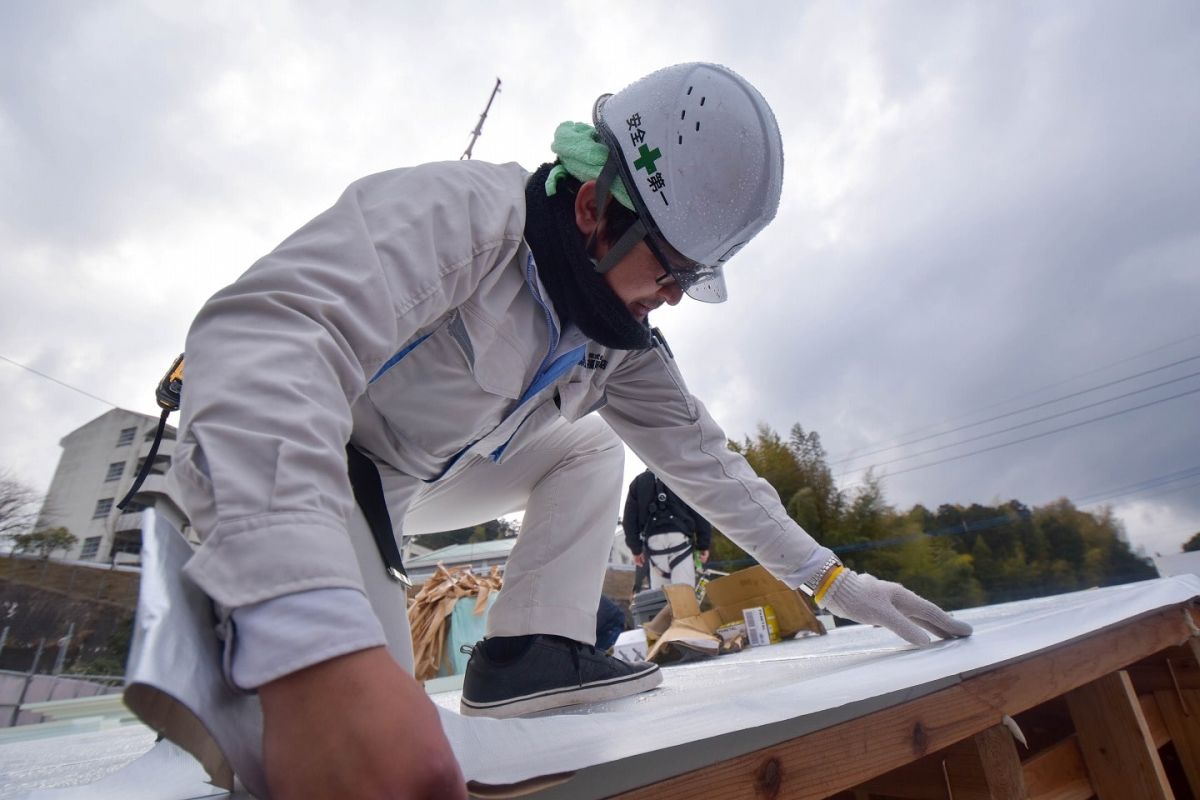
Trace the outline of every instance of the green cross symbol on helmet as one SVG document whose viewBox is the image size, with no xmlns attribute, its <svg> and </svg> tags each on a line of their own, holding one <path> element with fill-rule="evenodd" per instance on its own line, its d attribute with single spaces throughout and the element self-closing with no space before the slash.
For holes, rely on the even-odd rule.
<svg viewBox="0 0 1200 800">
<path fill-rule="evenodd" d="M 639 157 L 633 162 L 636 169 L 644 169 L 649 175 L 658 172 L 654 162 L 661 157 L 661 152 L 657 147 L 652 150 L 646 145 L 642 144 L 639 148 Z"/>
<path fill-rule="evenodd" d="M 774 218 L 780 202 L 783 166 L 782 141 L 775 118 L 767 102 L 751 84 L 728 68 L 710 63 L 684 63 L 656 71 L 616 93 L 599 97 L 593 109 L 593 123 L 609 149 L 609 159 L 597 181 L 598 200 L 602 208 L 614 178 L 621 176 L 640 219 L 596 266 L 602 273 L 613 266 L 643 238 L 690 297 L 707 302 L 723 302 L 727 297 L 723 272 L 724 264 Z"/>
</svg>

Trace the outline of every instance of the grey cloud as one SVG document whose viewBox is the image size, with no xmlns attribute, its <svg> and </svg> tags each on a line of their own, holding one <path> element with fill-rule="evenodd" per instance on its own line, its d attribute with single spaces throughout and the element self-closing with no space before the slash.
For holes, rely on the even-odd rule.
<svg viewBox="0 0 1200 800">
<path fill-rule="evenodd" d="M 497 73 L 506 81 L 476 156 L 537 164 L 559 119 L 586 117 L 591 98 L 672 61 L 707 57 L 751 77 L 775 107 L 786 140 L 788 173 L 781 216 L 731 267 L 734 298 L 724 307 L 681 306 L 658 314 L 691 384 L 736 439 L 764 420 L 783 432 L 795 421 L 820 432 L 832 456 L 881 442 L 1191 334 L 1200 279 L 1199 95 L 1190 84 L 1200 69 L 1200 8 L 1193 3 L 971 6 L 760 3 L 754 15 L 717 3 L 696 3 L 681 18 L 672 7 L 637 8 L 644 30 L 630 31 L 629 9 L 551 3 L 492 9 L 464 2 L 175 9 L 130 3 L 88 4 L 8 3 L 0 31 L 0 174 L 11 190 L 0 196 L 0 245 L 10 266 L 1 275 L 0 351 L 140 410 L 201 300 L 368 171 L 459 154 Z M 887 479 L 888 495 L 896 504 L 1048 499 L 1118 486 L 1192 465 L 1200 433 L 1195 396 L 1045 439 Z M 58 437 L 88 417 L 80 402 L 0 364 L 1 463 L 53 448 Z M 1187 491 L 1161 496 L 1180 519 L 1200 521 L 1200 499 Z M 1194 341 L 1103 373 L 1111 377 L 1200 349 Z"/>
<path fill-rule="evenodd" d="M 1197 97 L 1180 80 L 1197 66 L 1196 26 L 1180 23 L 1197 12 L 1179 5 L 1146 10 L 1115 5 L 1090 16 L 1071 11 L 959 14 L 926 26 L 911 17 L 885 20 L 872 35 L 885 106 L 895 109 L 903 124 L 883 133 L 877 170 L 839 199 L 834 209 L 806 212 L 814 222 L 824 213 L 840 214 L 846 240 L 827 249 L 806 251 L 800 234 L 775 236 L 769 261 L 787 302 L 770 303 L 768 289 L 742 315 L 754 322 L 714 359 L 734 368 L 710 385 L 717 398 L 728 383 L 754 385 L 758 404 L 725 421 L 733 431 L 750 431 L 759 419 L 785 430 L 793 421 L 820 430 L 831 453 L 863 445 L 885 431 L 903 431 L 918 421 L 939 421 L 1194 331 L 1196 222 L 1200 218 L 1199 151 L 1187 141 L 1200 119 Z M 1086 428 L 888 479 L 889 494 L 899 503 L 980 502 L 1012 496 L 1033 502 L 1115 486 L 1187 466 L 1197 441 L 1196 398 L 1183 398 Z M 1200 516 L 1200 501 L 1184 492 L 1169 501 Z M 929 86 L 944 87 L 944 105 L 924 103 Z M 826 95 L 814 105 L 827 113 L 838 104 Z"/>
</svg>

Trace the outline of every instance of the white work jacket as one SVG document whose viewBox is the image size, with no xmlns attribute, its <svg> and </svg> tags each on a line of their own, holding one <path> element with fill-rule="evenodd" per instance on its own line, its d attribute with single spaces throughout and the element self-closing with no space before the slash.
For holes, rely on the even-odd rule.
<svg viewBox="0 0 1200 800">
<path fill-rule="evenodd" d="M 168 486 L 204 541 L 185 571 L 208 595 L 225 607 L 236 608 L 311 589 L 361 588 L 358 568 L 346 536 L 346 520 L 353 503 L 343 448 L 347 441 L 400 472 L 433 482 L 481 458 L 500 462 L 521 449 L 524 438 L 560 416 L 572 421 L 596 410 L 639 457 L 693 507 L 793 587 L 818 569 L 829 554 L 787 516 L 774 490 L 727 447 L 724 433 L 687 389 L 667 347 L 625 352 L 601 347 L 572 327 L 562 331 L 524 239 L 526 170 L 517 165 L 469 161 L 431 164 L 372 175 L 352 184 L 334 206 L 297 231 L 204 306 L 188 334 L 181 428 Z"/>
</svg>

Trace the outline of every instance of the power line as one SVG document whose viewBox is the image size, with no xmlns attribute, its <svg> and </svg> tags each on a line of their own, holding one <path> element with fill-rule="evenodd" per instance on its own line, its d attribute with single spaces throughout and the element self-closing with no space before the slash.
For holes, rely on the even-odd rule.
<svg viewBox="0 0 1200 800">
<path fill-rule="evenodd" d="M 884 539 L 870 540 L 830 547 L 835 553 L 845 553 L 903 544 L 925 536 L 929 537 L 963 535 L 1001 526 L 1013 522 L 1012 518 L 1006 514 L 968 523 L 965 520 L 958 524 L 931 531 L 925 531 Z"/>
<path fill-rule="evenodd" d="M 1072 376 L 1010 397 L 982 407 L 970 412 L 930 425 L 925 425 L 896 435 L 901 438 L 952 423 L 1006 404 L 1010 402 L 1034 395 L 1047 390 L 1143 357 L 1151 354 L 1200 337 L 1200 332 L 1156 346 L 1119 360 Z M 849 456 L 841 460 L 850 460 L 854 456 Z"/>
<path fill-rule="evenodd" d="M 1200 392 L 1200 387 L 1171 396 L 1068 425 L 1053 429 L 1029 436 L 962 454 L 906 468 L 889 473 L 890 477 L 946 463 L 1026 442 L 1056 433 L 1076 428 L 1163 403 L 1175 399 Z M 865 470 L 857 469 L 843 475 Z"/>
<path fill-rule="evenodd" d="M 1195 487 L 1200 485 L 1200 481 L 1196 481 L 1191 483 L 1180 486 L 1168 488 L 1162 491 L 1156 491 L 1138 498 L 1139 500 L 1151 497 L 1156 497 Z M 1095 505 L 1097 502 L 1089 502 L 1088 505 Z M 1147 487 L 1147 489 L 1157 488 L 1161 487 Z"/>
<path fill-rule="evenodd" d="M 114 408 L 121 408 L 117 404 L 60 380 L 0 354 L 0 359 L 48 380 L 110 406 Z"/>
<path fill-rule="evenodd" d="M 1182 470 L 1153 477 L 1135 483 L 1098 492 L 1079 496 L 1074 501 L 1080 503 L 1086 501 L 1089 505 L 1100 500 L 1143 491 L 1177 481 L 1200 476 L 1200 464 Z"/>
<path fill-rule="evenodd" d="M 865 467 L 856 468 L 840 473 L 837 478 L 873 467 L 884 466 L 951 448 L 1006 433 L 1109 403 L 1198 376 L 1200 371 L 1166 381 L 1099 401 L 998 430 L 906 455 Z"/>
<path fill-rule="evenodd" d="M 1049 405 L 1138 378 L 1188 362 L 1200 359 L 1200 355 L 1195 355 L 1168 364 L 1055 398 L 941 432 L 931 434 L 911 440 L 890 445 L 861 455 L 846 457 L 829 463 L 833 465 L 844 463 L 924 441 L 982 425 Z M 1166 384 L 1157 384 L 1138 391 L 1144 391 Z M 1126 394 L 1111 399 L 1130 396 Z M 1081 410 L 1091 406 L 1084 406 L 1077 410 Z M 1190 377 L 1200 373 L 1193 373 Z M 1049 419 L 1053 417 L 1042 418 Z"/>
</svg>

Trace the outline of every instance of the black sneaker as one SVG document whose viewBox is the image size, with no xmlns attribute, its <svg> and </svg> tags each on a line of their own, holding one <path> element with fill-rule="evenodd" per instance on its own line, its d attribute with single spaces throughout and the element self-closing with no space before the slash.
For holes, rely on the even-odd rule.
<svg viewBox="0 0 1200 800">
<path fill-rule="evenodd" d="M 523 653 L 510 660 L 499 662 L 487 655 L 485 642 L 481 642 L 474 647 L 465 672 L 460 709 L 464 716 L 510 717 L 565 706 L 616 699 L 652 689 L 662 682 L 658 665 L 646 662 L 628 663 L 596 651 L 593 647 L 558 636 L 536 635 Z"/>
</svg>

